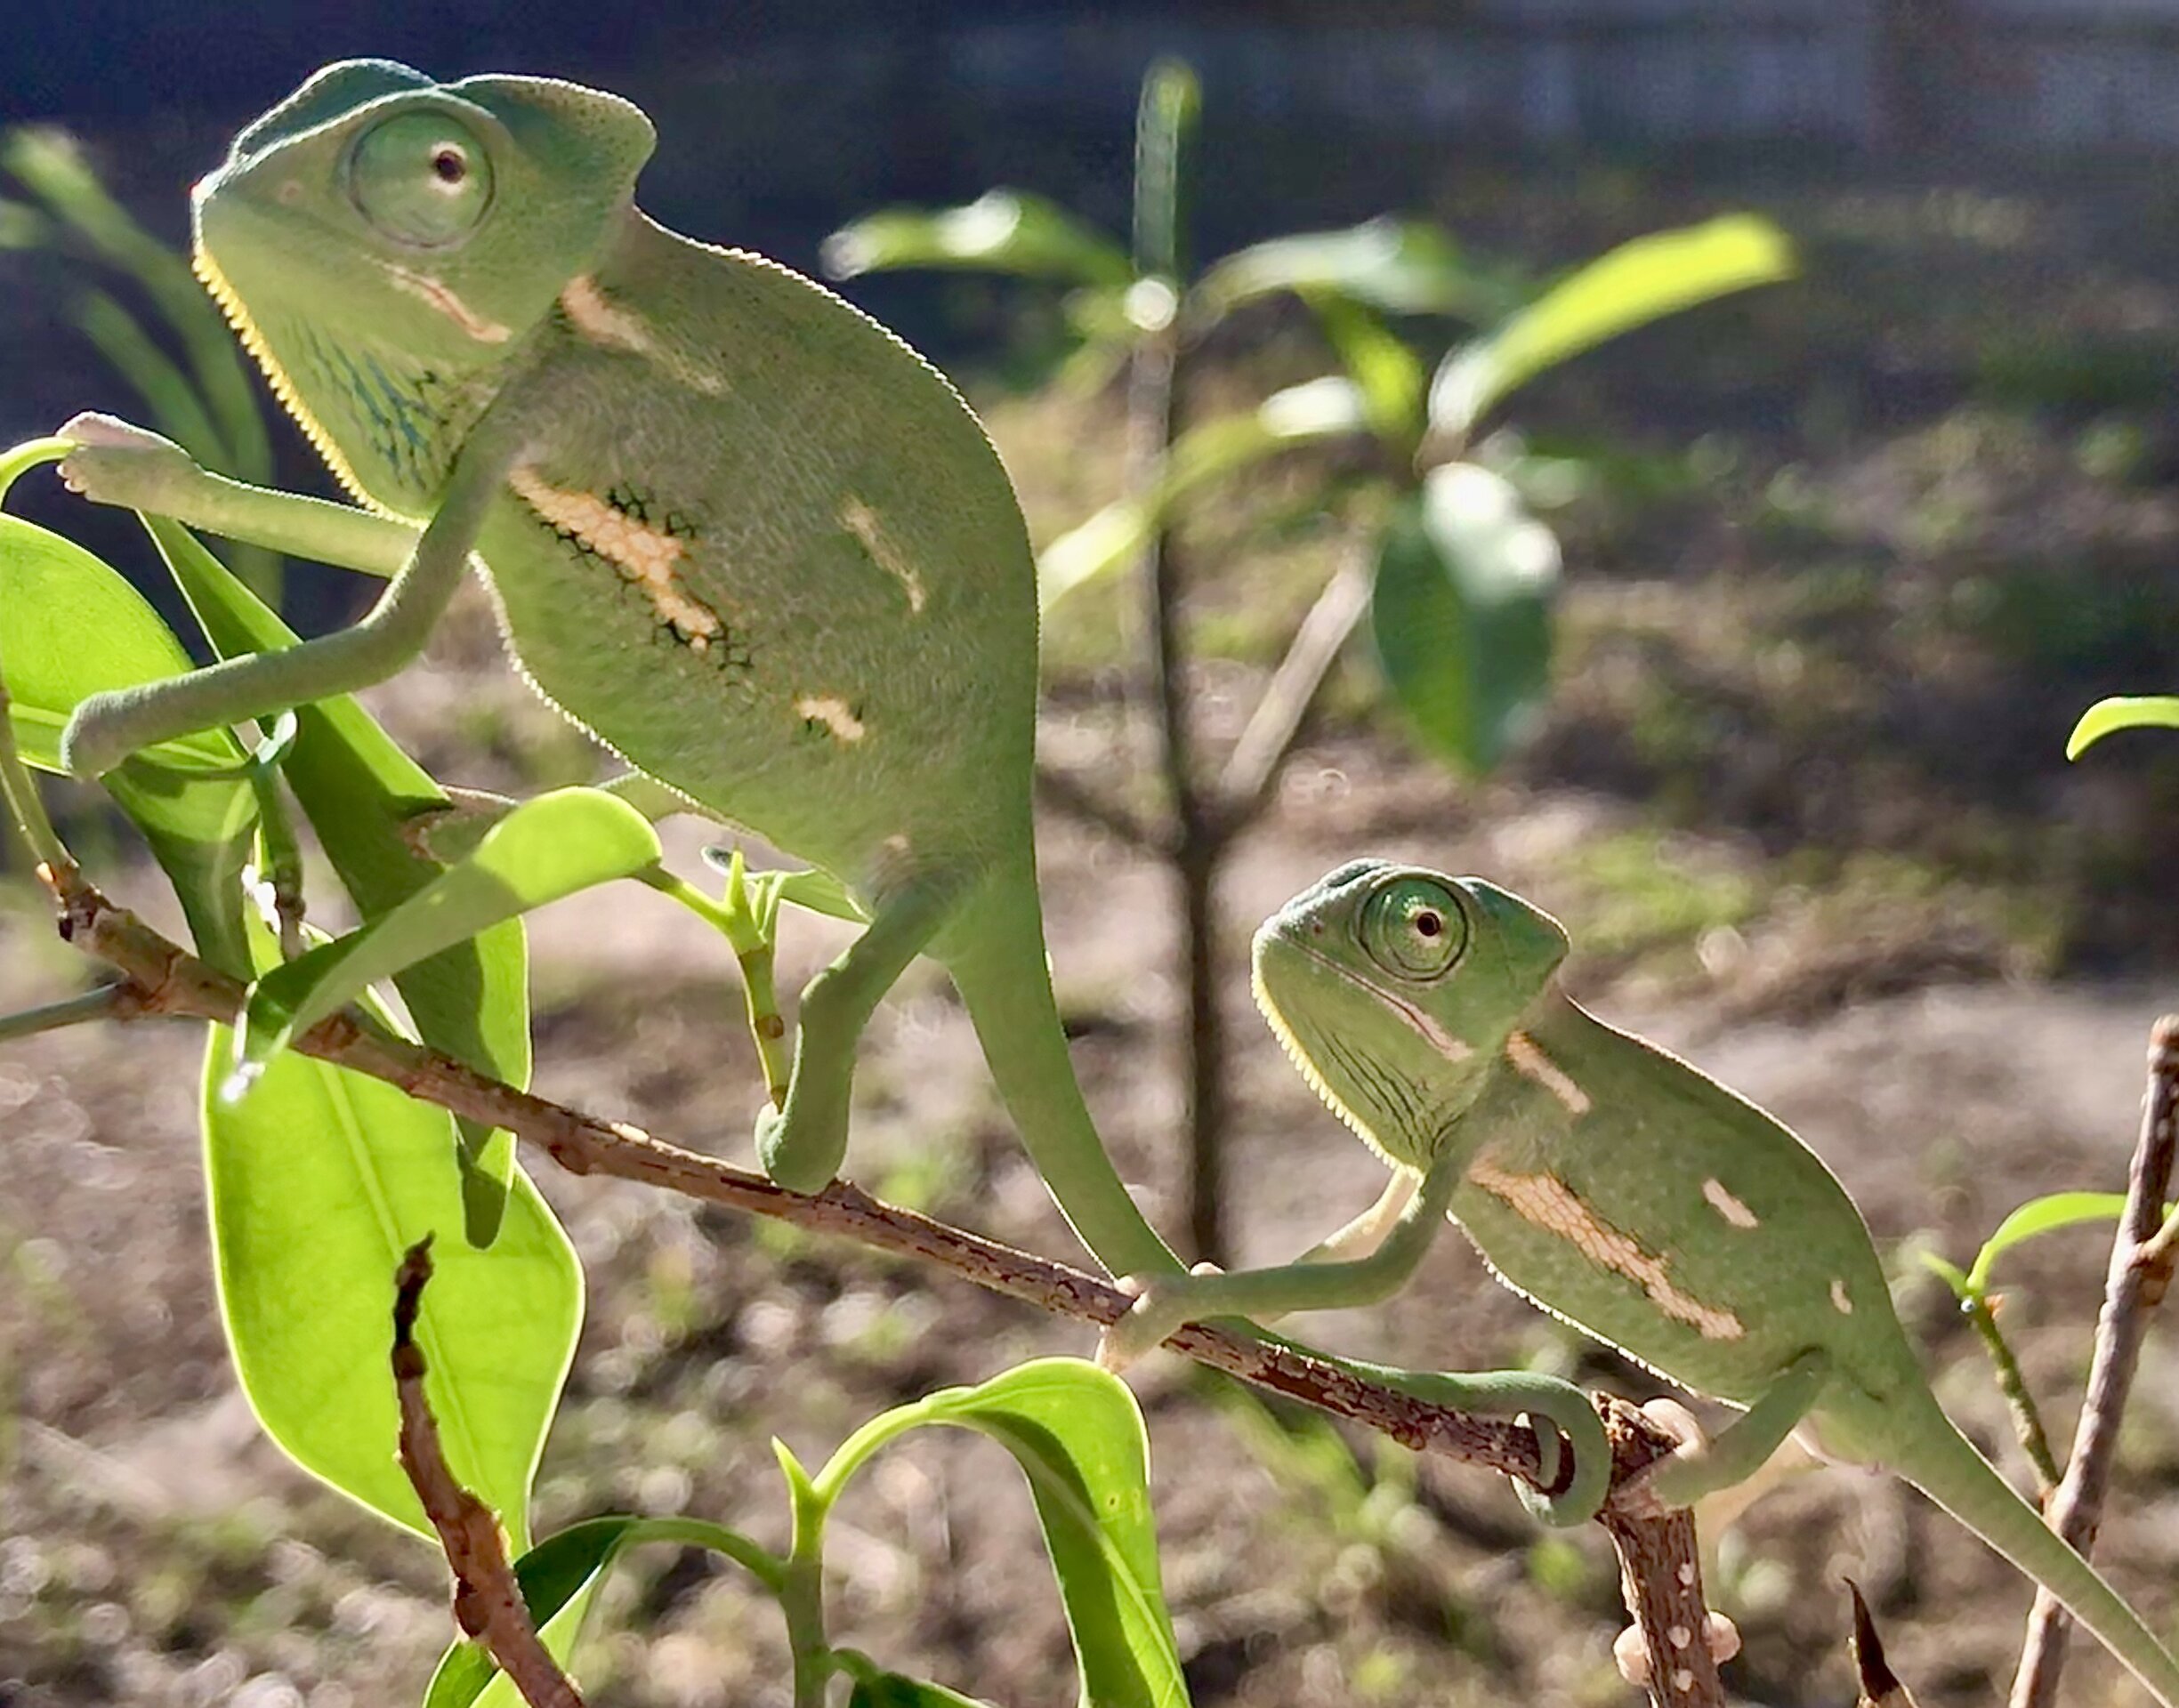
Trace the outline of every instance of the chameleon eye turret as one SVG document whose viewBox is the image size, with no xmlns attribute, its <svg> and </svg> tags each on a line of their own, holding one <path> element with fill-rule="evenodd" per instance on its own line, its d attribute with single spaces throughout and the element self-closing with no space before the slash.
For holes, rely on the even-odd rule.
<svg viewBox="0 0 2179 1708">
<path fill-rule="evenodd" d="M 347 168 L 349 191 L 359 210 L 375 229 L 394 241 L 423 249 L 442 247 L 466 236 L 480 223 L 492 200 L 494 180 L 490 157 L 482 140 L 455 116 L 427 111 L 398 115 L 364 132 L 356 141 Z"/>
<path fill-rule="evenodd" d="M 1467 941 L 1468 925 L 1458 895 L 1450 885 L 1431 877 L 1405 876 L 1386 882 L 1371 896 L 1361 911 L 1359 926 L 1362 946 L 1383 971 L 1404 980 L 1427 981 L 1444 976 L 1459 959 Z"/>
</svg>

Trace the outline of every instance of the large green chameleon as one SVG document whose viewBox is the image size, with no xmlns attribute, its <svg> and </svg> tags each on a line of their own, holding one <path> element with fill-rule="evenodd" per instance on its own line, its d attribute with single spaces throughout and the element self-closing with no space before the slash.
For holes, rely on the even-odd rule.
<svg viewBox="0 0 2179 1708">
<path fill-rule="evenodd" d="M 2179 1704 L 2179 1664 L 2086 1562 L 2045 1525 L 1944 1416 L 1893 1310 L 1881 1264 L 1858 1210 L 1820 1159 L 1778 1121 L 1671 1054 L 1596 1020 L 1563 994 L 1554 977 L 1569 940 L 1555 920 L 1491 884 L 1366 859 L 1339 866 L 1267 921 L 1254 943 L 1259 1005 L 1296 1065 L 1322 1097 L 1393 1169 L 1378 1205 L 1295 1266 L 1150 1278 L 1103 1349 L 1108 1363 L 1124 1362 L 1189 1320 L 1357 1304 L 1387 1297 L 1412 1271 L 1449 1216 L 1461 1225 L 1499 1277 L 1531 1301 L 1686 1388 L 1747 1408 L 1725 1430 L 1661 1466 L 1651 1486 L 1667 1503 L 1682 1504 L 1751 1476 L 1796 1428 L 1825 1457 L 1893 1471 L 1922 1490 L 2055 1597 L 2170 1708 Z"/>
<path fill-rule="evenodd" d="M 1029 817 L 1037 624 L 1033 560 L 1009 480 L 978 423 L 949 384 L 889 331 L 808 280 L 759 256 L 705 246 L 660 228 L 633 205 L 632 187 L 655 141 L 650 120 L 620 98 L 554 80 L 488 75 L 442 85 L 393 62 L 330 65 L 244 132 L 194 194 L 197 269 L 359 510 L 214 478 L 165 440 L 99 415 L 69 422 L 64 478 L 89 496 L 393 580 L 354 627 L 304 645 L 85 702 L 65 733 L 69 768 L 93 776 L 148 743 L 375 683 L 414 658 L 472 560 L 488 579 L 512 654 L 543 696 L 638 767 L 700 807 L 839 875 L 868 914 L 869 928 L 805 989 L 785 1108 L 760 1118 L 759 1152 L 781 1183 L 811 1190 L 834 1176 L 843 1153 L 854 1048 L 875 1004 L 919 952 L 941 960 L 964 995 L 1001 1092 L 1045 1179 L 1085 1244 L 1116 1272 L 1176 1267 L 1110 1167 L 1073 1077 L 1047 975 Z"/>
</svg>

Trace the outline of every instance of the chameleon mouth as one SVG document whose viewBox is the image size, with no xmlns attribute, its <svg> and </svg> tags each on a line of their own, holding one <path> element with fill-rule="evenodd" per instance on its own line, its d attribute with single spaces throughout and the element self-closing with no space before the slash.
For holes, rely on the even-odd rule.
<svg viewBox="0 0 2179 1708">
<path fill-rule="evenodd" d="M 274 394 L 344 489 L 359 504 L 381 513 L 388 513 L 365 492 L 351 468 L 329 435 L 304 405 L 297 391 L 200 236 L 193 246 L 190 267 L 210 294 L 244 348 L 262 369 Z"/>
<path fill-rule="evenodd" d="M 1265 980 L 1263 967 L 1266 952 L 1308 953 L 1272 934 L 1267 935 L 1252 958 L 1251 989 L 1256 1006 L 1293 1067 L 1320 1100 L 1372 1148 L 1379 1148 L 1377 1139 L 1355 1111 L 1342 1100 L 1327 1081 L 1279 1006 Z"/>
</svg>

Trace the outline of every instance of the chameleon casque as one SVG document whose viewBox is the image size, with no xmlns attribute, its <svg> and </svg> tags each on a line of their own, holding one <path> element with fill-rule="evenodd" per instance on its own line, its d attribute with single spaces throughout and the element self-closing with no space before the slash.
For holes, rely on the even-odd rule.
<svg viewBox="0 0 2179 1708">
<path fill-rule="evenodd" d="M 1823 1457 L 1893 1471 L 1922 1490 L 2060 1601 L 2167 1705 L 2179 1704 L 2179 1665 L 2088 1564 L 2057 1537 L 1944 1416 L 1894 1312 L 1878 1257 L 1859 1211 L 1825 1164 L 1786 1126 L 1682 1060 L 1592 1017 L 1561 991 L 1555 975 L 1570 943 L 1555 920 L 1493 884 L 1366 859 L 1339 866 L 1268 920 L 1254 940 L 1255 991 L 1269 1023 L 1312 1087 L 1393 1169 L 1379 1204 L 1298 1265 L 1150 1279 L 1104 1349 L 1107 1362 L 1124 1362 L 1187 1320 L 1365 1303 L 1398 1289 L 1449 1216 L 1459 1223 L 1500 1279 L 1538 1305 L 1685 1388 L 1746 1408 L 1719 1436 L 1660 1465 L 1652 1486 L 1660 1500 L 1677 1505 L 1751 1476 L 1796 1428 Z"/>
<path fill-rule="evenodd" d="M 1009 480 L 980 425 L 948 382 L 887 330 L 812 282 L 757 255 L 701 245 L 651 222 L 631 199 L 655 131 L 640 109 L 614 95 L 551 79 L 487 75 L 443 85 L 388 60 L 332 64 L 245 131 L 194 193 L 196 268 L 359 510 L 215 478 L 167 441 L 102 416 L 77 417 L 62 475 L 86 495 L 393 580 L 368 615 L 339 634 L 85 702 L 66 731 L 69 769 L 94 776 L 149 742 L 367 686 L 413 660 L 470 564 L 481 567 L 521 670 L 566 715 L 690 802 L 840 876 L 870 919 L 868 929 L 803 992 L 791 1084 L 781 1111 L 759 1117 L 759 1152 L 774 1179 L 809 1190 L 832 1179 L 843 1155 L 855 1044 L 876 1003 L 918 952 L 940 960 L 963 995 L 1004 1099 L 1044 1177 L 1085 1243 L 1114 1271 L 1178 1267 L 1112 1172 L 1074 1080 L 1047 974 L 1029 816 L 1037 625 L 1033 558 Z"/>
</svg>

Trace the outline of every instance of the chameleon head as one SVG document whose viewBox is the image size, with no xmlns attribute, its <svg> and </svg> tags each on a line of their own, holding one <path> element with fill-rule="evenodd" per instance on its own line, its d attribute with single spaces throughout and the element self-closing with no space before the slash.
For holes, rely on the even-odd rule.
<svg viewBox="0 0 2179 1708">
<path fill-rule="evenodd" d="M 1340 866 L 1266 921 L 1254 940 L 1254 985 L 1259 1005 L 1290 1056 L 1332 1108 L 1394 1162 L 1421 1167 L 1478 1092 L 1489 1068 L 1568 952 L 1568 937 L 1554 920 L 1495 885 L 1376 859 Z"/>
<path fill-rule="evenodd" d="M 554 80 L 486 75 L 443 85 L 390 60 L 350 60 L 327 67 L 238 136 L 226 160 L 194 188 L 197 269 L 312 438 L 353 488 L 383 501 L 386 480 L 415 471 L 373 466 L 413 448 L 465 383 L 494 371 L 548 313 L 569 282 L 587 271 L 628 214 L 634 180 L 655 140 L 650 121 L 620 98 Z"/>
</svg>

